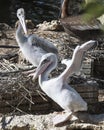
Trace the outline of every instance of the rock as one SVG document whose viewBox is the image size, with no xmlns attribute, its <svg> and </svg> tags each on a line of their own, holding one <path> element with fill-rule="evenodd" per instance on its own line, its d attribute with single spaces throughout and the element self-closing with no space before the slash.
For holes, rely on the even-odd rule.
<svg viewBox="0 0 104 130">
<path fill-rule="evenodd" d="M 83 123 L 76 123 L 72 122 L 74 123 L 67 122 L 67 124 L 63 124 L 63 126 L 57 127 L 53 126 L 52 122 L 52 118 L 56 116 L 55 112 L 47 115 L 32 115 L 30 114 L 18 116 L 6 116 L 0 117 L 0 129 L 5 130 L 76 130 L 74 129 L 79 130 L 104 130 L 104 124 L 99 124 Z"/>
<path fill-rule="evenodd" d="M 51 22 L 47 22 L 45 21 L 41 24 L 39 24 L 35 27 L 38 27 L 39 30 L 46 31 L 56 31 L 63 30 L 63 28 L 58 20 L 52 20 Z"/>
<path fill-rule="evenodd" d="M 34 29 L 35 27 L 35 26 L 32 21 L 33 20 L 26 20 L 26 24 L 28 29 Z"/>
<path fill-rule="evenodd" d="M 75 124 L 72 124 L 67 127 L 67 130 L 103 130 L 104 128 L 103 124 L 102 126 L 101 126 L 88 123 L 79 123 Z"/>
<path fill-rule="evenodd" d="M 2 30 L 3 31 L 7 31 L 8 29 L 12 29 L 11 28 L 8 24 L 4 23 L 0 23 L 0 32 Z"/>
<path fill-rule="evenodd" d="M 1 121 L 0 125 L 0 129 L 15 130 L 56 130 L 56 129 L 53 125 L 51 121 L 51 119 L 54 115 L 55 114 L 43 115 L 30 115 L 26 114 L 28 115 L 18 116 L 4 117 L 0 118 L 0 123 Z M 65 130 L 63 129 L 64 127 L 60 128 L 61 129 L 57 128 L 57 130 Z M 3 125 L 1 124 L 4 124 L 5 122 L 5 126 L 3 127 L 2 127 Z"/>
<path fill-rule="evenodd" d="M 0 39 L 7 38 L 7 35 L 2 31 L 0 31 Z"/>
</svg>

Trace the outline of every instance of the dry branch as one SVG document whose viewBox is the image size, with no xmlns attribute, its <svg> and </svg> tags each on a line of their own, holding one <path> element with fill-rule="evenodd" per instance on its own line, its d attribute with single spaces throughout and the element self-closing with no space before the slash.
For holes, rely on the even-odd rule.
<svg viewBox="0 0 104 130">
<path fill-rule="evenodd" d="M 19 46 L 15 45 L 0 45 L 0 48 L 6 48 L 4 49 L 13 48 L 19 48 Z"/>
</svg>

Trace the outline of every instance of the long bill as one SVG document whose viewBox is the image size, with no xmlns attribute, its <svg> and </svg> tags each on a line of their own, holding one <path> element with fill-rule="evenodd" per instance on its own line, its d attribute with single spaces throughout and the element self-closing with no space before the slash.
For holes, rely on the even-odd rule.
<svg viewBox="0 0 104 130">
<path fill-rule="evenodd" d="M 25 16 L 21 15 L 19 18 L 19 20 L 23 28 L 25 34 L 27 35 L 27 30 L 25 20 Z"/>
<path fill-rule="evenodd" d="M 40 75 L 43 73 L 44 73 L 44 72 L 51 63 L 50 61 L 44 63 L 42 62 L 40 63 L 35 72 L 33 79 L 35 79 Z"/>
</svg>

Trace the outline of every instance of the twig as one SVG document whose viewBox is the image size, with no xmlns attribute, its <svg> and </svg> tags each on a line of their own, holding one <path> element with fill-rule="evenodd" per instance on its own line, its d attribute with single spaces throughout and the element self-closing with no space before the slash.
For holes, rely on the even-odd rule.
<svg viewBox="0 0 104 130">
<path fill-rule="evenodd" d="M 18 54 L 16 53 L 12 54 L 9 54 L 0 56 L 0 60 L 4 59 L 8 59 L 18 56 Z"/>
<path fill-rule="evenodd" d="M 48 100 L 44 97 L 45 95 L 44 93 L 38 90 L 36 90 L 40 96 L 41 96 L 43 100 L 47 101 Z M 44 95 L 44 96 L 43 96 L 43 95 Z"/>
<path fill-rule="evenodd" d="M 94 80 L 99 81 L 104 83 L 104 79 L 101 79 L 95 78 L 94 77 L 90 79 Z"/>
<path fill-rule="evenodd" d="M 0 48 L 8 48 L 6 49 L 11 48 L 19 48 L 19 46 L 15 45 L 14 46 L 10 45 L 0 45 Z"/>
<path fill-rule="evenodd" d="M 6 69 L 7 73 L 9 70 L 6 66 L 4 63 L 3 65 L 0 61 L 0 65 L 5 69 Z"/>
<path fill-rule="evenodd" d="M 0 75 L 7 74 L 16 73 L 23 72 L 34 69 L 33 67 L 31 68 L 24 69 L 12 71 L 7 72 L 9 71 L 5 72 L 0 72 Z"/>
<path fill-rule="evenodd" d="M 28 94 L 25 95 L 21 93 L 22 96 L 32 104 L 34 104 L 34 102 L 25 96 Z"/>
<path fill-rule="evenodd" d="M 8 102 L 6 100 L 6 104 L 7 104 L 13 108 L 14 109 L 15 109 L 13 112 L 14 114 L 15 110 L 16 110 L 22 113 L 27 114 L 27 113 L 18 108 L 16 108 L 20 105 L 16 105 L 18 106 L 16 107 L 15 107 Z M 24 99 L 23 98 L 23 100 L 24 100 Z"/>
</svg>

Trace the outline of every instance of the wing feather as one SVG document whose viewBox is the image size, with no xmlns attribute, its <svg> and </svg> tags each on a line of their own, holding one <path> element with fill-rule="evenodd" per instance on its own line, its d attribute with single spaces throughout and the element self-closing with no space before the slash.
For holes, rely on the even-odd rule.
<svg viewBox="0 0 104 130">
<path fill-rule="evenodd" d="M 29 44 L 30 44 L 34 47 L 40 47 L 41 48 L 48 53 L 51 53 L 49 52 L 53 53 L 58 54 L 58 50 L 57 49 L 52 43 L 47 40 L 43 38 L 41 38 L 33 34 L 31 35 L 30 35 L 28 40 Z"/>
</svg>

